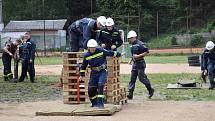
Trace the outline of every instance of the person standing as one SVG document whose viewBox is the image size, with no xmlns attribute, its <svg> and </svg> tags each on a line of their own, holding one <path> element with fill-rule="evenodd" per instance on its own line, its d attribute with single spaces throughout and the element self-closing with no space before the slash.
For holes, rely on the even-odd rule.
<svg viewBox="0 0 215 121">
<path fill-rule="evenodd" d="M 106 24 L 106 28 L 102 29 L 99 34 L 97 39 L 98 43 L 101 47 L 106 49 L 108 50 L 112 50 L 116 51 L 118 47 L 120 47 L 123 43 L 122 39 L 121 38 L 119 30 L 113 25 L 115 24 L 112 18 L 107 18 Z"/>
<path fill-rule="evenodd" d="M 5 44 L 5 46 L 3 50 L 2 59 L 4 68 L 3 70 L 4 76 L 4 80 L 7 81 L 12 81 L 13 77 L 13 74 L 11 70 L 11 62 L 12 58 L 14 58 L 16 50 L 17 50 L 18 45 L 22 44 L 21 43 L 21 40 L 17 39 L 19 40 L 17 40 L 13 43 L 11 40 L 11 37 Z"/>
<path fill-rule="evenodd" d="M 19 79 L 19 82 L 23 82 L 26 76 L 27 76 L 27 72 L 28 72 L 30 76 L 30 80 L 33 84 L 35 80 L 35 70 L 34 65 L 35 55 L 36 49 L 36 45 L 31 39 L 31 37 L 29 33 L 27 33 L 29 32 L 25 33 L 24 37 L 24 41 L 23 45 L 20 46 L 20 58 L 22 58 L 22 70 L 21 75 Z"/>
<path fill-rule="evenodd" d="M 127 97 L 129 98 L 127 99 L 133 99 L 133 92 L 135 88 L 135 85 L 137 77 L 138 77 L 140 82 L 144 84 L 148 91 L 148 97 L 150 98 L 152 97 L 154 93 L 154 89 L 152 87 L 150 82 L 145 73 L 146 64 L 144 58 L 149 52 L 148 48 L 142 42 L 137 39 L 137 35 L 135 31 L 132 30 L 128 32 L 127 37 L 131 46 L 131 50 L 133 65 L 132 64 L 131 78 L 129 83 L 128 88 L 129 93 Z"/>
<path fill-rule="evenodd" d="M 208 75 L 208 78 L 210 82 L 210 86 L 209 89 L 214 89 L 215 87 L 214 77 L 215 67 L 214 68 L 215 64 L 215 51 L 214 46 L 215 46 L 213 42 L 212 41 L 208 41 L 205 48 L 204 52 L 202 54 L 201 68 L 202 72 L 204 75 Z"/>
</svg>

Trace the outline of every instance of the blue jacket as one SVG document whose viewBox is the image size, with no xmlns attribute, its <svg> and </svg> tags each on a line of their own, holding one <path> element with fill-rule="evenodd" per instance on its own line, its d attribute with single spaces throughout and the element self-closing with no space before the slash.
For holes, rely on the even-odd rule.
<svg viewBox="0 0 215 121">
<path fill-rule="evenodd" d="M 30 59 L 29 60 L 31 59 L 34 60 L 35 59 L 36 45 L 31 39 L 28 39 L 25 44 L 24 42 L 20 47 L 19 50 L 20 58 L 26 59 Z"/>
<path fill-rule="evenodd" d="M 78 20 L 73 23 L 72 24 L 70 27 L 71 30 L 75 30 L 75 31 L 80 33 L 82 35 L 83 33 L 83 36 L 84 48 L 87 49 L 87 43 L 89 39 L 96 39 L 98 28 L 97 30 L 96 20 L 89 18 L 84 18 L 79 20 Z"/>
<path fill-rule="evenodd" d="M 131 52 L 132 56 L 135 54 L 141 54 L 145 52 L 149 53 L 149 49 L 144 45 L 144 43 L 138 40 L 137 40 L 133 42 L 131 46 Z M 144 58 L 143 58 L 139 60 L 144 60 Z M 135 61 L 134 58 L 133 61 Z"/>
<path fill-rule="evenodd" d="M 106 57 L 107 56 L 115 56 L 117 57 L 122 56 L 120 55 L 122 54 L 115 51 L 110 51 L 100 48 L 96 48 L 96 51 L 94 53 L 86 52 L 84 55 L 83 64 L 82 62 L 80 73 L 81 76 L 85 76 L 85 72 L 88 65 L 91 67 L 98 67 L 104 64 L 106 65 L 107 62 Z M 92 70 L 93 73 L 96 72 L 98 71 Z"/>
<path fill-rule="evenodd" d="M 206 70 L 207 69 L 207 65 L 210 63 L 214 64 L 215 66 L 215 49 L 213 49 L 210 51 L 206 49 L 205 49 L 202 54 L 201 57 L 201 70 Z"/>
<path fill-rule="evenodd" d="M 111 50 L 111 46 L 114 45 L 116 45 L 117 48 L 121 46 L 123 43 L 122 39 L 121 38 L 119 30 L 116 28 L 114 26 L 112 31 L 110 31 L 106 28 L 101 30 L 97 39 L 97 40 L 99 44 L 99 45 L 104 44 L 106 45 L 106 48 L 105 49 Z"/>
</svg>

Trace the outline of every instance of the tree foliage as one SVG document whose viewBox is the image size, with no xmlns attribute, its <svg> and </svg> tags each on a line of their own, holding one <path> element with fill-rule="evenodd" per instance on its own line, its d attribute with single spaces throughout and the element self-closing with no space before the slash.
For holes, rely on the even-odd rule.
<svg viewBox="0 0 215 121">
<path fill-rule="evenodd" d="M 94 18 L 100 15 L 103 15 L 113 17 L 117 26 L 122 29 L 127 30 L 133 29 L 139 32 L 146 37 L 152 37 L 156 36 L 157 24 L 157 18 L 158 16 L 159 33 L 171 32 L 176 33 L 183 31 L 191 31 L 195 28 L 206 27 L 208 22 L 212 23 L 215 18 L 215 0 L 3 0 L 3 17 L 4 23 L 8 23 L 11 20 L 24 20 L 47 19 L 57 19 L 68 18 L 69 24 L 73 21 L 80 18 L 89 16 Z"/>
</svg>

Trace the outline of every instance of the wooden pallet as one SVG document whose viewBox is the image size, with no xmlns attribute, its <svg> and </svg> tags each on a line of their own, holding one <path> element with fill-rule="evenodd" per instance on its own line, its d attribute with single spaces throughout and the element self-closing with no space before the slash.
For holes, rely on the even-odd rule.
<svg viewBox="0 0 215 121">
<path fill-rule="evenodd" d="M 79 58 L 70 58 L 68 59 L 64 59 L 63 61 L 63 65 L 68 64 L 81 64 L 83 61 L 83 59 Z"/>
<path fill-rule="evenodd" d="M 107 103 L 111 103 L 115 104 L 119 103 L 120 99 L 120 98 L 119 94 L 118 96 L 108 96 L 106 97 L 106 101 Z"/>
<path fill-rule="evenodd" d="M 108 77 L 111 78 L 115 78 L 119 77 L 120 73 L 119 71 L 108 71 Z"/>
<path fill-rule="evenodd" d="M 71 89 L 77 89 L 79 87 L 81 89 L 85 89 L 85 83 L 80 83 L 80 85 L 79 85 L 76 83 L 69 83 L 67 84 L 63 84 L 63 90 L 66 91 L 70 90 Z"/>
<path fill-rule="evenodd" d="M 111 84 L 120 82 L 119 79 L 120 78 L 116 78 L 108 77 L 106 83 L 107 84 Z"/>
<path fill-rule="evenodd" d="M 119 65 L 119 63 L 120 63 L 118 58 L 114 57 L 110 57 L 112 58 L 107 58 L 107 65 L 110 66 L 111 65 L 112 66 Z"/>
<path fill-rule="evenodd" d="M 123 98 L 125 99 L 121 99 L 119 102 L 119 105 L 123 105 L 127 103 L 128 103 L 128 99 L 127 98 Z"/>
<path fill-rule="evenodd" d="M 108 72 L 117 71 L 121 70 L 120 69 L 120 66 L 107 66 L 107 68 Z"/>
<path fill-rule="evenodd" d="M 83 52 L 64 52 L 63 55 L 64 60 L 66 58 L 83 58 Z"/>
<path fill-rule="evenodd" d="M 106 95 L 106 96 L 110 97 L 111 96 L 115 96 L 120 95 L 120 89 L 117 89 L 115 90 L 110 91 L 108 90 L 105 91 Z"/>
<path fill-rule="evenodd" d="M 106 90 L 109 91 L 120 89 L 120 83 L 114 83 L 112 84 L 106 84 L 105 87 Z"/>
<path fill-rule="evenodd" d="M 69 66 L 63 65 L 63 70 L 64 72 L 69 71 L 73 71 L 77 70 L 77 65 L 75 66 Z"/>
<path fill-rule="evenodd" d="M 78 104 L 77 97 L 75 98 L 76 97 L 71 98 L 73 97 L 69 98 L 64 98 L 63 101 L 65 104 Z M 88 98 L 82 97 L 84 98 L 80 98 L 80 102 L 81 104 L 88 103 L 90 102 Z"/>
</svg>

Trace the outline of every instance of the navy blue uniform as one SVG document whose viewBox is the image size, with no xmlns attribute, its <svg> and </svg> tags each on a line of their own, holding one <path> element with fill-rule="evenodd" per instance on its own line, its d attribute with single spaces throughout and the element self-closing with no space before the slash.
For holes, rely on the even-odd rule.
<svg viewBox="0 0 215 121">
<path fill-rule="evenodd" d="M 84 77 L 85 75 L 85 71 L 88 65 L 90 66 L 91 70 L 90 78 L 88 86 L 88 94 L 91 101 L 93 107 L 96 106 L 100 107 L 104 107 L 103 98 L 104 98 L 103 91 L 103 90 L 107 77 L 106 62 L 107 64 L 106 56 L 114 56 L 118 57 L 122 55 L 121 54 L 113 51 L 108 51 L 104 49 L 100 48 L 96 48 L 96 51 L 93 53 L 88 52 L 84 54 L 84 59 L 81 67 L 80 74 L 80 75 Z"/>
<path fill-rule="evenodd" d="M 73 52 L 78 52 L 81 48 L 85 48 L 86 50 L 87 46 L 87 43 L 89 39 L 96 39 L 97 32 L 98 28 L 97 30 L 96 20 L 94 20 L 90 18 L 84 18 L 79 20 L 78 20 L 71 24 L 68 29 L 70 42 L 71 50 Z"/>
<path fill-rule="evenodd" d="M 151 90 L 155 91 L 154 90 L 151 86 L 149 79 L 148 79 L 146 74 L 145 73 L 146 64 L 144 58 L 140 58 L 135 60 L 136 59 L 132 58 L 133 62 L 134 62 L 132 66 L 131 77 L 128 87 L 129 93 L 129 98 L 133 99 L 133 92 L 135 88 L 135 85 L 137 77 L 138 76 L 140 82 L 142 82 L 146 87 L 149 92 L 149 94 L 153 91 Z M 149 53 L 149 51 L 147 47 L 145 47 L 144 43 L 138 40 L 137 40 L 133 43 L 132 44 L 131 49 L 132 57 L 134 54 L 138 54 L 138 55 L 146 52 Z"/>
<path fill-rule="evenodd" d="M 20 57 L 22 60 L 22 70 L 21 75 L 19 79 L 19 81 L 24 81 L 25 77 L 27 76 L 27 72 L 29 72 L 30 77 L 30 81 L 33 82 L 34 82 L 35 78 L 35 73 L 34 62 L 35 58 L 36 44 L 32 41 L 29 39 L 26 41 L 27 42 L 21 45 L 19 51 L 20 49 Z"/>
<path fill-rule="evenodd" d="M 123 44 L 123 42 L 121 38 L 119 30 L 117 28 L 113 27 L 112 31 L 110 31 L 106 28 L 100 31 L 99 36 L 97 39 L 99 45 L 102 46 L 100 45 L 105 44 L 106 46 L 106 48 L 104 49 L 111 50 L 111 46 L 114 45 L 118 48 L 119 47 Z"/>
<path fill-rule="evenodd" d="M 10 56 L 7 52 L 3 51 L 2 59 L 4 68 L 3 72 L 4 74 L 4 80 L 7 81 L 11 80 L 13 77 L 13 75 L 11 69 L 11 64 L 12 56 Z M 5 46 L 8 50 L 10 52 L 14 55 L 16 51 L 17 47 L 16 45 L 12 43 L 13 42 L 9 40 L 9 42 L 8 40 L 5 44 Z"/>
<path fill-rule="evenodd" d="M 210 51 L 206 49 L 205 49 L 203 53 L 202 54 L 201 69 L 201 70 L 205 71 L 203 70 L 207 70 L 208 72 L 208 78 L 212 87 L 214 86 L 215 87 L 214 77 L 215 67 L 215 49 L 213 49 Z"/>
</svg>

